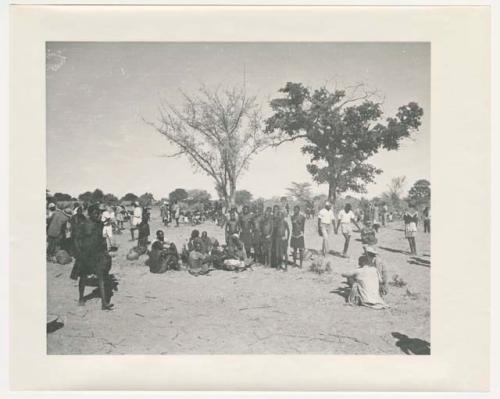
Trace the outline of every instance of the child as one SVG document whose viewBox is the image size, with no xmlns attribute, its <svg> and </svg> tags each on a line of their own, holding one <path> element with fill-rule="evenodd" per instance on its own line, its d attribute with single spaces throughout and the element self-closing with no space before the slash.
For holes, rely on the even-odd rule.
<svg viewBox="0 0 500 399">
<path fill-rule="evenodd" d="M 405 236 L 409 242 L 410 250 L 410 255 L 417 255 L 415 236 L 417 231 L 417 227 L 419 216 L 418 218 L 418 213 L 414 204 L 410 204 L 408 210 L 404 213 L 403 217 L 405 228 Z"/>
<path fill-rule="evenodd" d="M 292 228 L 292 233 L 291 237 L 290 244 L 293 249 L 293 262 L 294 266 L 297 266 L 296 260 L 297 258 L 297 250 L 299 251 L 300 263 L 300 268 L 302 268 L 303 263 L 303 259 L 305 244 L 304 240 L 305 218 L 304 216 L 300 214 L 300 208 L 297 204 L 294 208 L 294 212 L 291 218 Z"/>
</svg>

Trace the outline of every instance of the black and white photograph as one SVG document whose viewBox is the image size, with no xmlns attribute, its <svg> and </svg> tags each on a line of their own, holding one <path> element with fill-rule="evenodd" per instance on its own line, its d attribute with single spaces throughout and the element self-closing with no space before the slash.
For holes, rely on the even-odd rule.
<svg viewBox="0 0 500 399">
<path fill-rule="evenodd" d="M 104 42 L 46 41 L 46 219 L 47 355 L 194 355 L 217 354 L 431 355 L 431 45 L 425 42 Z"/>
</svg>

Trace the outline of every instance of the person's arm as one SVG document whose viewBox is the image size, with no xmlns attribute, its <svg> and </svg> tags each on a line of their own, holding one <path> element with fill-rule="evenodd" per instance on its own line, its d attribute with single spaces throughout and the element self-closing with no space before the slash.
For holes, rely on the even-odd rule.
<svg viewBox="0 0 500 399">
<path fill-rule="evenodd" d="M 290 231 L 288 223 L 285 220 L 285 225 L 286 239 L 288 243 L 290 236 Z"/>
<path fill-rule="evenodd" d="M 321 225 L 321 219 L 318 214 L 318 224 L 317 222 L 318 232 L 320 236 L 322 236 Z"/>
<path fill-rule="evenodd" d="M 349 278 L 355 278 L 358 274 L 358 272 L 357 271 L 353 271 L 351 272 L 346 272 L 341 274 L 342 277 Z"/>
</svg>

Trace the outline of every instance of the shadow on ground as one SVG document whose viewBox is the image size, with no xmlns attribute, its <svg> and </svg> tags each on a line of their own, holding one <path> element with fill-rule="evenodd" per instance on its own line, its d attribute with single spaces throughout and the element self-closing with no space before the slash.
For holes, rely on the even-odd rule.
<svg viewBox="0 0 500 399">
<path fill-rule="evenodd" d="M 396 332 L 392 332 L 391 335 L 397 339 L 395 345 L 400 348 L 402 352 L 408 355 L 430 355 L 430 343 L 424 340 L 416 338 L 409 338 L 407 335 Z"/>
</svg>

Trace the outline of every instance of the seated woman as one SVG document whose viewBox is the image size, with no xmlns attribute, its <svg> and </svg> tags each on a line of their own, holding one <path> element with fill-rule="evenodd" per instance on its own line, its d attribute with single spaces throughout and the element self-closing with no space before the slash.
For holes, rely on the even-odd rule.
<svg viewBox="0 0 500 399">
<path fill-rule="evenodd" d="M 209 236 L 208 238 L 208 233 L 205 231 L 203 231 L 201 235 L 202 244 L 204 253 L 209 254 L 212 248 L 212 241 Z"/>
<path fill-rule="evenodd" d="M 210 270 L 210 261 L 211 259 L 209 255 L 203 253 L 203 246 L 202 242 L 200 238 L 196 238 L 193 242 L 194 249 L 189 252 L 189 262 L 188 260 L 189 267 L 188 272 L 193 275 L 197 276 L 201 274 L 207 274 Z"/>
<path fill-rule="evenodd" d="M 158 230 L 156 234 L 157 238 L 152 245 L 149 254 L 149 258 L 146 262 L 150 269 L 150 272 L 158 274 L 166 272 L 168 270 L 179 270 L 179 256 L 176 247 L 174 243 L 167 244 L 164 240 L 164 231 Z"/>
<path fill-rule="evenodd" d="M 380 295 L 380 286 L 382 278 L 377 269 L 376 265 L 370 262 L 368 256 L 361 256 L 359 259 L 359 268 L 355 271 L 348 273 L 343 273 L 342 276 L 348 278 L 348 283 L 351 287 L 351 291 L 347 300 L 349 304 L 369 307 L 373 309 L 383 309 L 389 307 Z"/>
<path fill-rule="evenodd" d="M 199 230 L 195 229 L 191 232 L 191 235 L 187 243 L 184 244 L 181 257 L 182 261 L 187 264 L 189 263 L 189 255 L 192 250 L 194 250 L 194 241 L 199 238 L 200 235 Z"/>
<path fill-rule="evenodd" d="M 223 249 L 220 245 L 218 241 L 218 240 L 215 239 L 212 246 L 211 253 L 211 258 L 212 266 L 216 269 L 224 269 L 224 262 L 226 258 L 226 255 Z"/>
<path fill-rule="evenodd" d="M 226 258 L 224 261 L 224 268 L 231 271 L 241 269 L 243 269 L 251 264 L 248 258 L 243 244 L 240 240 L 237 234 L 233 234 L 229 240 L 229 244 L 226 249 Z"/>
</svg>

